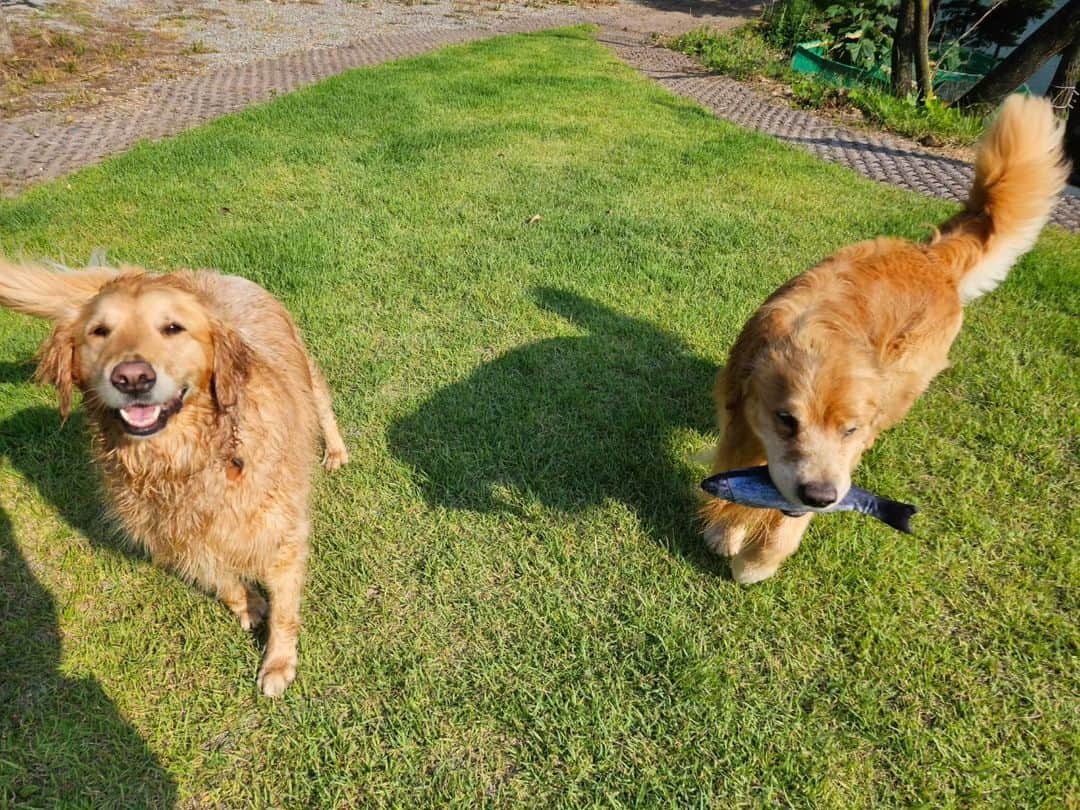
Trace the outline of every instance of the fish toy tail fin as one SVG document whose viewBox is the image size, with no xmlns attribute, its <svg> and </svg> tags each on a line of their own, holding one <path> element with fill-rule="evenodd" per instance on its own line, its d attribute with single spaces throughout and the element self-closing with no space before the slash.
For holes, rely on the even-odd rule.
<svg viewBox="0 0 1080 810">
<path fill-rule="evenodd" d="M 874 516 L 888 525 L 906 534 L 912 534 L 911 520 L 918 510 L 914 505 L 879 497 L 875 510 Z"/>
</svg>

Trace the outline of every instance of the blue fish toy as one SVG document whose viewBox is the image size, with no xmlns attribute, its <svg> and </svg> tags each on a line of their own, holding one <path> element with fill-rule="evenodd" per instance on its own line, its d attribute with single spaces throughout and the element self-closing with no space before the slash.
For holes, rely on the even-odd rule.
<svg viewBox="0 0 1080 810">
<path fill-rule="evenodd" d="M 755 508 L 774 509 L 794 517 L 814 511 L 800 504 L 791 504 L 776 488 L 768 472 L 767 465 L 724 472 L 705 479 L 701 485 L 706 492 L 720 499 Z M 870 516 L 904 533 L 912 534 L 910 522 L 917 509 L 913 505 L 884 498 L 859 487 L 852 486 L 845 498 L 822 512 L 856 511 Z"/>
</svg>

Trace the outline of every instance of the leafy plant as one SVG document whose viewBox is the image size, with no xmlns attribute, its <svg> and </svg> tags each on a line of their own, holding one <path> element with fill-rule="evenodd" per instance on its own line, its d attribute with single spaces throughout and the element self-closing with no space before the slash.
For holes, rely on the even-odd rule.
<svg viewBox="0 0 1080 810">
<path fill-rule="evenodd" d="M 798 43 L 821 38 L 826 33 L 825 20 L 822 10 L 813 0 L 778 0 L 766 6 L 761 17 L 763 38 L 773 46 L 791 52 Z"/>
<path fill-rule="evenodd" d="M 976 140 L 986 124 L 982 117 L 948 107 L 936 99 L 922 104 L 913 94 L 899 100 L 889 93 L 874 87 L 849 88 L 804 76 L 791 82 L 792 96 L 800 106 L 813 109 L 855 109 L 860 111 L 866 121 L 882 128 L 913 139 L 931 138 L 940 144 L 969 144 Z"/>
<path fill-rule="evenodd" d="M 984 117 L 953 107 L 947 106 L 938 99 L 931 99 L 920 103 L 913 94 L 899 100 L 888 93 L 871 88 L 858 88 L 851 91 L 850 98 L 852 105 L 861 110 L 867 120 L 908 137 L 919 139 L 930 137 L 943 143 L 970 144 L 978 138 L 985 126 Z"/>
<path fill-rule="evenodd" d="M 831 5 L 825 10 L 825 14 L 830 42 L 829 50 L 837 60 L 860 68 L 871 69 L 888 62 L 897 21 L 894 13 L 896 5 L 894 0 L 849 0 L 849 2 Z"/>
<path fill-rule="evenodd" d="M 721 35 L 707 28 L 695 29 L 666 43 L 668 47 L 696 57 L 709 68 L 743 80 L 756 75 L 778 76 L 786 71 L 786 61 L 783 54 L 770 45 L 763 37 L 758 27 L 752 23 Z"/>
<path fill-rule="evenodd" d="M 883 89 L 872 86 L 852 89 L 793 73 L 783 52 L 767 41 L 768 29 L 765 24 L 751 23 L 737 29 L 721 33 L 707 29 L 699 29 L 667 41 L 666 46 L 694 56 L 711 69 L 741 79 L 765 77 L 782 81 L 790 85 L 793 98 L 800 106 L 816 109 L 858 109 L 866 121 L 887 130 L 916 139 L 930 137 L 936 142 L 950 144 L 969 144 L 979 136 L 984 124 L 982 117 L 934 102 L 923 107 L 913 96 L 898 100 Z"/>
</svg>

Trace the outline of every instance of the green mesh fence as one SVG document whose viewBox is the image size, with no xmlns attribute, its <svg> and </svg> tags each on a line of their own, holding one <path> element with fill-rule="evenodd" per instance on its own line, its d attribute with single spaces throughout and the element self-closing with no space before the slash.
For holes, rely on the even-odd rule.
<svg viewBox="0 0 1080 810">
<path fill-rule="evenodd" d="M 858 68 L 829 59 L 826 55 L 825 43 L 820 41 L 799 43 L 796 47 L 791 62 L 792 69 L 799 73 L 816 75 L 827 81 L 847 87 L 876 86 L 888 89 L 890 80 L 889 71 L 881 65 L 869 70 Z M 934 92 L 943 101 L 953 101 L 983 77 L 995 64 L 993 59 L 980 53 L 964 51 L 961 66 L 964 71 L 937 69 L 934 75 Z M 1017 91 L 1027 93 L 1031 91 L 1024 85 Z"/>
</svg>

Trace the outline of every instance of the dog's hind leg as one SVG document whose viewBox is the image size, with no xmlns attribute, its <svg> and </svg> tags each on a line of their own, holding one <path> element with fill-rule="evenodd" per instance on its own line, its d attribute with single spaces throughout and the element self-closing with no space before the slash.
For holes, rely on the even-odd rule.
<svg viewBox="0 0 1080 810">
<path fill-rule="evenodd" d="M 307 527 L 305 522 L 298 538 L 289 538 L 280 545 L 277 557 L 265 573 L 263 580 L 270 598 L 269 635 L 263 663 L 258 678 L 258 684 L 264 696 L 279 697 L 295 678 L 297 666 L 297 643 L 300 626 L 300 605 L 306 570 L 307 546 Z"/>
<path fill-rule="evenodd" d="M 331 472 L 348 462 L 348 452 L 338 427 L 337 421 L 332 408 L 332 398 L 328 385 L 320 368 L 309 355 L 307 359 L 317 413 L 321 430 L 323 434 L 325 447 L 323 466 Z"/>
<path fill-rule="evenodd" d="M 221 565 L 215 555 L 208 554 L 179 556 L 165 548 L 160 547 L 150 553 L 156 565 L 175 571 L 209 593 L 214 595 L 235 614 L 244 630 L 250 630 L 261 624 L 268 612 L 267 603 L 255 587 L 228 568 Z"/>
<path fill-rule="evenodd" d="M 268 613 L 268 606 L 266 601 L 253 586 L 234 576 L 222 576 L 219 581 L 214 584 L 213 589 L 220 600 L 236 614 L 243 630 L 250 630 L 260 625 Z"/>
</svg>

